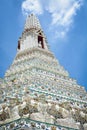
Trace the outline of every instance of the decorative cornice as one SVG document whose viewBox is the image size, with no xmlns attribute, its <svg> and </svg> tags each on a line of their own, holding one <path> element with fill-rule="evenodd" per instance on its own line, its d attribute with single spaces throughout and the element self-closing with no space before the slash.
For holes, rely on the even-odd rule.
<svg viewBox="0 0 87 130">
<path fill-rule="evenodd" d="M 34 47 L 36 48 L 32 48 L 26 49 L 17 53 L 16 58 L 17 59 L 22 56 L 25 55 L 29 55 L 35 52 L 44 53 L 42 54 L 52 57 L 50 58 L 54 58 L 54 56 L 50 51 L 40 48 Z"/>
</svg>

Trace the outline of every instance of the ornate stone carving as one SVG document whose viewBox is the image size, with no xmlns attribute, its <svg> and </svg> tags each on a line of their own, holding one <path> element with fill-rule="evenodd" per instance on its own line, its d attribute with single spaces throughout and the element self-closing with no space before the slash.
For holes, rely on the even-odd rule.
<svg viewBox="0 0 87 130">
<path fill-rule="evenodd" d="M 0 115 L 0 121 L 5 121 L 5 120 L 10 118 L 10 116 L 8 112 L 7 114 L 4 110 Z"/>
</svg>

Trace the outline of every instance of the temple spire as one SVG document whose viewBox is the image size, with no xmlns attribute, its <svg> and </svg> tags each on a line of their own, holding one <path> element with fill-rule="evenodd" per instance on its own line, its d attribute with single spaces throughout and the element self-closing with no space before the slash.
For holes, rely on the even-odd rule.
<svg viewBox="0 0 87 130">
<path fill-rule="evenodd" d="M 26 51 L 24 50 L 34 48 L 39 48 L 43 49 L 48 50 L 48 45 L 47 41 L 46 36 L 45 36 L 41 26 L 39 20 L 34 14 L 30 14 L 27 18 L 25 23 L 24 30 L 21 37 L 19 38 L 18 45 L 18 53 L 22 51 Z"/>
<path fill-rule="evenodd" d="M 34 14 L 31 14 L 27 17 L 24 29 L 26 30 L 27 29 L 33 29 L 31 28 L 41 29 L 41 26 L 39 20 Z"/>
</svg>

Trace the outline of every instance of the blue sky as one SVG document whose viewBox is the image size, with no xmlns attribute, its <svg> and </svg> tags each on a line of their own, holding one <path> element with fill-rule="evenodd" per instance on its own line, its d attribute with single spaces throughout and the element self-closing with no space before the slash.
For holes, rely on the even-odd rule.
<svg viewBox="0 0 87 130">
<path fill-rule="evenodd" d="M 57 58 L 62 66 L 69 72 L 70 76 L 71 77 L 77 80 L 78 84 L 85 87 L 87 91 L 87 40 L 87 0 L 46 0 L 48 1 L 42 0 L 1 0 L 0 3 L 0 77 L 4 77 L 4 75 L 6 71 L 12 63 L 16 55 L 16 51 L 18 39 L 21 35 L 24 27 L 25 20 L 27 15 L 33 12 L 37 15 L 40 20 L 40 22 L 45 33 L 47 37 L 50 48 Z"/>
</svg>

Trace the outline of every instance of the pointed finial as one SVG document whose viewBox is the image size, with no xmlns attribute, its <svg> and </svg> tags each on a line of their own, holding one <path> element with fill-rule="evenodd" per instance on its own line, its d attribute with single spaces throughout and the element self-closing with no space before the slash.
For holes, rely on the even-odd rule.
<svg viewBox="0 0 87 130">
<path fill-rule="evenodd" d="M 31 13 L 33 14 L 30 14 L 27 18 L 24 29 L 26 29 L 24 30 L 34 28 L 41 29 L 41 26 L 39 20 L 35 15 L 36 14 Z"/>
</svg>

